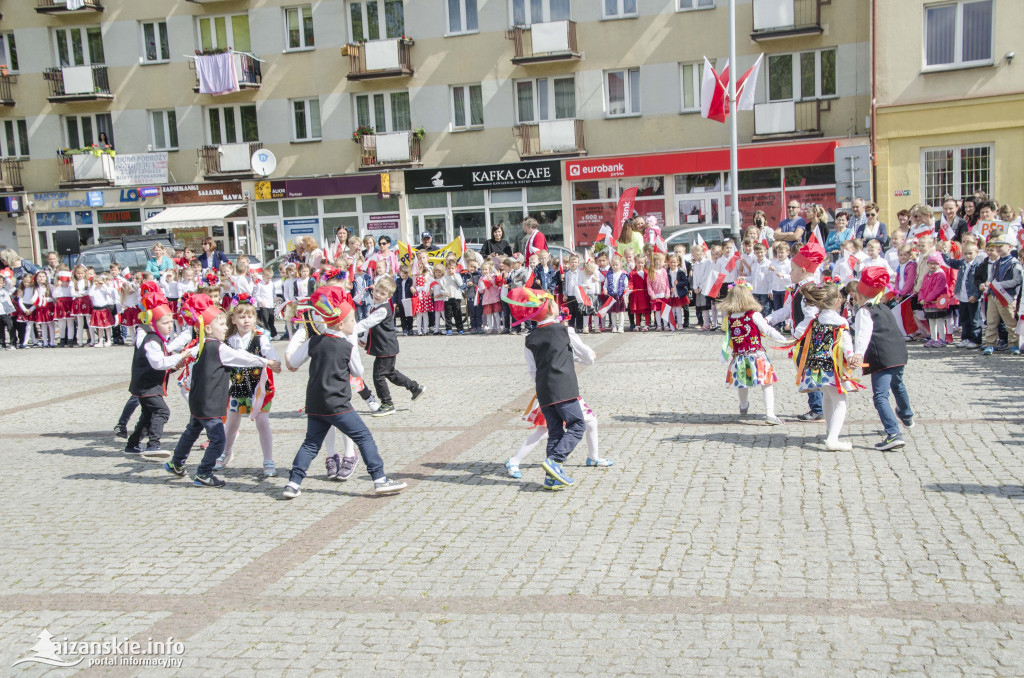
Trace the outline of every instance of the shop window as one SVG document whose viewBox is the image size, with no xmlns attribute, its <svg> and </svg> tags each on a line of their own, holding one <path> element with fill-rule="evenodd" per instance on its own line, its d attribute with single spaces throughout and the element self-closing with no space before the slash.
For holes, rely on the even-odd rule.
<svg viewBox="0 0 1024 678">
<path fill-rule="evenodd" d="M 993 0 L 961 1 L 925 7 L 925 22 L 924 31 L 926 67 L 960 67 L 991 63 L 993 58 Z"/>
<path fill-rule="evenodd" d="M 483 190 L 470 190 L 466 191 L 454 191 L 450 192 L 452 208 L 476 206 L 483 206 L 485 203 L 485 194 Z"/>
<path fill-rule="evenodd" d="M 563 233 L 562 210 L 560 203 L 549 205 L 531 206 L 528 211 L 528 215 L 538 221 L 540 231 L 544 234 L 549 245 L 560 245 L 564 243 Z"/>
<path fill-rule="evenodd" d="M 356 213 L 352 215 L 324 217 L 322 221 L 323 234 L 322 235 L 322 241 L 333 247 L 334 238 L 338 228 L 345 227 L 348 231 L 350 235 L 355 235 L 360 233 L 359 226 L 359 217 Z"/>
<path fill-rule="evenodd" d="M 467 242 L 481 242 L 489 236 L 489 229 L 487 228 L 486 213 L 482 209 L 473 211 L 453 212 L 452 216 L 453 220 L 453 233 L 458 234 L 460 227 L 466 236 Z"/>
<path fill-rule="evenodd" d="M 531 203 L 544 202 L 561 202 L 561 186 L 541 186 L 539 187 L 528 187 L 526 190 L 527 202 Z"/>
<path fill-rule="evenodd" d="M 283 214 L 284 218 L 305 217 L 314 217 L 318 215 L 318 207 L 316 198 L 301 198 L 299 199 L 282 200 Z"/>
<path fill-rule="evenodd" d="M 490 200 L 491 204 L 498 204 L 521 203 L 523 198 L 522 195 L 522 189 L 495 189 L 490 191 Z"/>
<path fill-rule="evenodd" d="M 312 12 L 311 5 L 299 7 L 284 8 L 284 19 L 286 34 L 286 50 L 293 51 L 315 48 Z"/>
<path fill-rule="evenodd" d="M 448 18 L 448 34 L 450 35 L 474 32 L 478 31 L 478 21 L 477 0 L 447 0 Z"/>
<path fill-rule="evenodd" d="M 344 213 L 357 213 L 358 211 L 355 197 L 350 198 L 323 198 L 323 210 L 325 214 Z"/>
<path fill-rule="evenodd" d="M 170 54 L 167 21 L 147 21 L 140 24 L 141 36 L 143 47 L 142 51 L 144 63 L 165 63 L 171 60 Z"/>
<path fill-rule="evenodd" d="M 779 169 L 775 168 L 746 170 L 738 172 L 739 186 L 739 190 L 777 189 L 781 189 L 781 173 Z M 725 191 L 731 191 L 731 186 L 728 173 L 726 173 L 725 182 Z"/>
<path fill-rule="evenodd" d="M 399 212 L 399 199 L 395 197 L 384 199 L 378 198 L 372 195 L 365 195 L 361 197 L 362 205 L 362 213 L 391 212 Z"/>
<path fill-rule="evenodd" d="M 619 195 L 617 187 L 617 181 L 613 179 L 607 180 L 600 180 L 573 182 L 574 200 L 578 201 L 608 199 L 618 199 Z"/>
<path fill-rule="evenodd" d="M 409 205 L 409 209 L 445 209 L 448 207 L 447 194 L 443 192 L 434 192 L 436 193 L 412 194 L 408 196 Z"/>
<path fill-rule="evenodd" d="M 628 178 L 618 180 L 618 195 L 630 188 L 636 187 L 638 189 L 637 198 L 660 196 L 664 196 L 664 179 L 660 176 L 646 177 Z"/>
<path fill-rule="evenodd" d="M 721 173 L 716 172 L 714 173 L 706 173 L 675 175 L 675 194 L 683 194 L 699 192 L 718 192 L 722 190 L 722 184 Z"/>
<path fill-rule="evenodd" d="M 835 178 L 835 166 L 830 164 L 828 165 L 819 165 L 785 168 L 785 178 L 787 188 L 794 187 L 808 186 L 831 185 L 836 183 Z"/>
<path fill-rule="evenodd" d="M 258 201 L 255 203 L 256 207 L 256 215 L 261 217 L 264 216 L 279 216 L 279 206 L 277 201 Z"/>
</svg>

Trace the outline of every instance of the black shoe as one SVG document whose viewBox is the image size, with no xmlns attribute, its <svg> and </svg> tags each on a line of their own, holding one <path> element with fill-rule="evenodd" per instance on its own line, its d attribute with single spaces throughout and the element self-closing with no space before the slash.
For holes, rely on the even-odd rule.
<svg viewBox="0 0 1024 678">
<path fill-rule="evenodd" d="M 507 335 L 511 334 L 511 331 L 506 329 L 501 332 L 502 335 Z"/>
<path fill-rule="evenodd" d="M 795 418 L 801 421 L 817 421 L 824 420 L 824 413 L 819 413 L 807 412 L 807 413 L 799 415 Z"/>
<path fill-rule="evenodd" d="M 217 488 L 225 486 L 225 481 L 211 474 L 205 475 L 201 475 L 197 474 L 194 478 L 193 483 L 194 486 L 205 487 L 213 487 Z"/>
<path fill-rule="evenodd" d="M 126 446 L 123 453 L 130 455 L 142 455 L 142 449 L 137 446 L 131 447 Z"/>
<path fill-rule="evenodd" d="M 411 391 L 411 399 L 414 401 L 418 399 L 422 395 L 425 390 L 425 386 L 419 385 Z"/>
<path fill-rule="evenodd" d="M 125 425 L 121 424 L 116 424 L 113 430 L 114 435 L 118 438 L 126 439 L 128 436 L 127 430 Z"/>
<path fill-rule="evenodd" d="M 377 411 L 373 412 L 371 416 L 376 417 L 380 417 L 392 415 L 396 412 L 394 405 L 390 403 L 382 403 L 380 407 Z"/>
</svg>

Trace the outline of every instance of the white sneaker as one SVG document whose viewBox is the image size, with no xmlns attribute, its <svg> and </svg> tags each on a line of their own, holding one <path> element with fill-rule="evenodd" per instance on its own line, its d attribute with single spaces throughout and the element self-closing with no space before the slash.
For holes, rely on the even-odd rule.
<svg viewBox="0 0 1024 678">
<path fill-rule="evenodd" d="M 395 480 L 386 478 L 379 482 L 374 480 L 374 492 L 377 494 L 392 494 L 397 493 L 406 488 L 406 484 Z"/>
<path fill-rule="evenodd" d="M 968 349 L 978 349 L 980 345 L 968 340 L 961 341 L 961 347 Z"/>
<path fill-rule="evenodd" d="M 380 402 L 372 395 L 366 402 L 368 407 L 371 412 L 377 412 L 380 408 Z"/>
<path fill-rule="evenodd" d="M 848 451 L 852 450 L 852 444 L 848 442 L 829 439 L 825 439 L 825 445 L 826 449 L 834 451 Z"/>
</svg>

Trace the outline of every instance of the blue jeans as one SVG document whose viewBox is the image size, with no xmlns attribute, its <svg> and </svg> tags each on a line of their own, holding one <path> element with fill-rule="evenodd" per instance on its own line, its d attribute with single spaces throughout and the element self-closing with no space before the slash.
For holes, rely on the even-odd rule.
<svg viewBox="0 0 1024 678">
<path fill-rule="evenodd" d="M 980 345 L 983 343 L 982 338 L 982 304 L 979 302 L 962 302 L 959 306 L 960 318 L 960 322 L 962 329 L 962 338 Z"/>
<path fill-rule="evenodd" d="M 820 390 L 807 393 L 807 399 L 810 412 L 816 415 L 823 414 L 823 396 Z"/>
<path fill-rule="evenodd" d="M 357 413 L 353 409 L 342 413 L 333 415 L 307 415 L 307 430 L 305 439 L 297 452 L 289 478 L 290 483 L 301 484 L 312 461 L 316 457 L 329 430 L 333 426 L 353 441 L 358 448 L 363 460 L 372 479 L 376 480 L 384 477 L 383 463 L 371 433 Z"/>
<path fill-rule="evenodd" d="M 583 413 L 578 399 L 543 406 L 541 410 L 546 420 L 549 436 L 547 444 L 547 456 L 557 462 L 562 463 L 582 439 L 586 429 Z"/>
<path fill-rule="evenodd" d="M 908 393 L 903 380 L 904 365 L 874 372 L 870 375 L 873 394 L 873 404 L 879 415 L 887 435 L 900 435 L 899 423 L 896 417 L 905 422 L 911 420 L 913 416 Z M 890 390 L 895 398 L 897 408 L 895 416 L 889 402 L 889 394 Z"/>
<path fill-rule="evenodd" d="M 130 395 L 129 399 L 126 402 L 117 423 L 119 426 L 126 427 L 132 415 L 139 405 L 139 401 L 138 397 L 134 395 Z"/>
<path fill-rule="evenodd" d="M 209 441 L 209 445 L 197 470 L 197 475 L 209 475 L 212 471 L 218 457 L 223 453 L 226 437 L 222 420 L 218 418 L 206 418 L 200 419 L 190 415 L 190 419 L 176 446 L 172 459 L 172 465 L 183 466 L 188 457 L 192 447 L 198 438 L 201 431 L 205 429 Z"/>
</svg>

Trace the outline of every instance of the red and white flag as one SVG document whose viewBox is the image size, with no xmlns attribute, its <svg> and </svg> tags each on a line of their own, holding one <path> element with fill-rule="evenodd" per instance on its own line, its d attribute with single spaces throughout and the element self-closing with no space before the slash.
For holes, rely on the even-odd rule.
<svg viewBox="0 0 1024 678">
<path fill-rule="evenodd" d="M 996 299 L 1001 306 L 1008 307 L 1013 301 L 1012 296 L 1004 290 L 1000 282 L 992 282 L 989 286 L 988 291 L 992 297 Z"/>
<path fill-rule="evenodd" d="M 730 273 L 735 269 L 739 262 L 741 258 L 740 252 L 736 251 L 733 255 L 728 261 L 725 266 L 725 270 Z"/>
<path fill-rule="evenodd" d="M 701 117 L 711 119 L 723 123 L 728 113 L 728 98 L 726 89 L 729 75 L 728 63 L 720 76 L 716 71 L 705 56 L 704 61 L 701 90 Z"/>
<path fill-rule="evenodd" d="M 604 241 L 609 249 L 613 249 L 617 246 L 617 242 L 612 232 L 612 227 L 606 223 L 601 226 L 599 230 L 599 236 L 598 241 Z"/>
<path fill-rule="evenodd" d="M 678 327 L 675 319 L 675 315 L 673 311 L 673 307 L 663 301 L 662 302 L 661 315 L 664 323 L 669 326 L 674 330 Z"/>
<path fill-rule="evenodd" d="M 636 197 L 638 190 L 637 186 L 624 190 L 617 203 L 616 210 L 615 221 L 612 228 L 612 236 L 613 240 L 617 240 L 621 233 L 624 224 L 626 220 L 632 217 Z"/>
<path fill-rule="evenodd" d="M 667 245 L 665 240 L 659 236 L 656 236 L 653 240 L 654 250 L 656 253 L 660 253 L 667 254 Z"/>
<path fill-rule="evenodd" d="M 724 272 L 718 272 L 712 269 L 709 273 L 708 277 L 702 286 L 703 293 L 706 297 L 713 298 L 717 297 L 725 281 L 726 275 Z"/>
<path fill-rule="evenodd" d="M 819 244 L 824 247 L 825 242 L 820 231 L 820 227 L 816 224 L 814 229 L 808 241 L 809 243 L 815 241 Z"/>
<path fill-rule="evenodd" d="M 609 296 L 601 306 L 598 310 L 598 315 L 603 318 L 608 314 L 611 306 L 615 303 L 615 299 L 613 297 Z"/>
<path fill-rule="evenodd" d="M 924 235 L 932 235 L 934 232 L 934 226 L 927 223 L 923 223 L 911 228 L 908 238 L 915 240 Z"/>
<path fill-rule="evenodd" d="M 467 250 L 467 242 L 462 228 L 460 225 L 459 231 L 459 235 L 461 250 L 460 256 L 457 262 L 457 272 L 462 273 L 466 268 L 464 256 Z"/>
<path fill-rule="evenodd" d="M 706 243 L 700 234 L 698 233 L 696 237 L 695 245 L 701 247 L 706 253 L 710 251 Z"/>
<path fill-rule="evenodd" d="M 579 302 L 585 306 L 592 306 L 592 302 L 590 298 L 586 293 L 582 286 L 578 286 L 577 289 Z"/>
<path fill-rule="evenodd" d="M 918 331 L 918 326 L 914 317 L 914 313 L 910 303 L 910 299 L 907 299 L 891 309 L 893 313 L 897 324 L 904 336 L 910 336 Z"/>
<path fill-rule="evenodd" d="M 753 66 L 746 71 L 739 79 L 736 86 L 737 104 L 737 110 L 754 110 L 754 100 L 758 75 L 761 64 L 764 57 L 763 52 L 758 58 Z"/>
<path fill-rule="evenodd" d="M 940 224 L 939 235 L 939 239 L 946 242 L 950 242 L 955 234 L 950 224 L 943 219 Z"/>
</svg>

